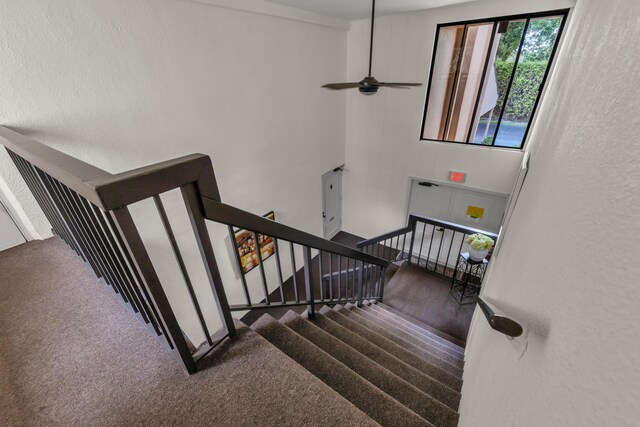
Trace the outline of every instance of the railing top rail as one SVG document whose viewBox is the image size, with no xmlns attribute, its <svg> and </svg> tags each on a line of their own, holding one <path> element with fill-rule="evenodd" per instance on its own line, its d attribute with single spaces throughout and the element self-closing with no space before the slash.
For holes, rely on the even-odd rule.
<svg viewBox="0 0 640 427">
<path fill-rule="evenodd" d="M 125 206 L 195 181 L 201 194 L 213 199 L 221 200 L 209 156 L 202 154 L 193 154 L 116 174 L 108 172 L 29 138 L 4 126 L 0 126 L 0 143 L 41 170 L 76 192 L 94 204 L 106 210 L 110 210 Z"/>
<path fill-rule="evenodd" d="M 357 247 L 360 248 L 374 243 L 401 235 L 408 232 L 412 230 L 410 226 L 404 227 L 372 238 L 361 241 L 357 243 Z"/>
<path fill-rule="evenodd" d="M 411 214 L 409 218 L 409 223 L 417 221 L 424 222 L 450 229 L 467 234 L 472 234 L 479 233 L 485 235 L 494 239 L 494 240 L 498 238 L 498 235 L 495 233 L 479 229 L 477 229 L 459 224 L 446 221 L 435 218 L 424 216 L 419 215 Z"/>
<path fill-rule="evenodd" d="M 383 234 L 375 237 L 358 242 L 357 247 L 359 248 L 398 236 L 411 231 L 413 228 L 412 224 L 416 222 L 422 222 L 431 224 L 467 234 L 481 233 L 496 240 L 499 236 L 495 233 L 469 227 L 463 225 L 442 220 L 436 218 L 412 214 L 409 217 L 408 225 L 402 228 L 392 231 Z"/>
<path fill-rule="evenodd" d="M 302 231 L 245 211 L 203 196 L 202 200 L 205 213 L 207 219 L 224 224 L 242 228 L 316 249 L 355 259 L 384 267 L 388 266 L 390 262 L 362 252 L 358 250 Z"/>
</svg>

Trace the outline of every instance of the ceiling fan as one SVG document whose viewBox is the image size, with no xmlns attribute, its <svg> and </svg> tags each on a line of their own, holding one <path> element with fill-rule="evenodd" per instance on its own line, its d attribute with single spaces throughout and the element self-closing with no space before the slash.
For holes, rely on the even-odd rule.
<svg viewBox="0 0 640 427">
<path fill-rule="evenodd" d="M 375 8 L 375 0 L 372 0 L 371 25 L 370 45 L 369 54 L 369 62 L 368 75 L 358 82 L 338 83 L 330 83 L 322 86 L 322 87 L 334 90 L 357 88 L 363 95 L 372 95 L 378 92 L 379 87 L 406 88 L 413 86 L 421 86 L 421 83 L 401 83 L 379 82 L 376 78 L 371 75 L 373 43 L 374 28 Z"/>
</svg>

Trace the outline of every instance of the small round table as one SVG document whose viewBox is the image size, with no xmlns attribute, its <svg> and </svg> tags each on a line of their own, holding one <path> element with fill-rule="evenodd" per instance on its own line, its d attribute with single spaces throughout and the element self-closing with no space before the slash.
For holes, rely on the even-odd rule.
<svg viewBox="0 0 640 427">
<path fill-rule="evenodd" d="M 473 299 L 467 302 L 462 302 L 466 298 L 470 298 L 479 294 L 482 282 L 488 263 L 486 259 L 479 261 L 475 261 L 470 258 L 468 252 L 460 253 L 455 269 L 450 290 L 451 295 L 462 305 L 475 303 Z"/>
</svg>

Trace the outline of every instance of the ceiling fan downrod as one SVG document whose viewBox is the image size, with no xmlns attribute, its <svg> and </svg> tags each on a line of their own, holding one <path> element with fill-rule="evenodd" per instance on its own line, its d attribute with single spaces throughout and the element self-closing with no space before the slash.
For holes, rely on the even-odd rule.
<svg viewBox="0 0 640 427">
<path fill-rule="evenodd" d="M 402 88 L 406 89 L 412 86 L 421 86 L 421 83 L 401 83 L 379 82 L 376 78 L 372 76 L 373 36 L 374 38 L 375 6 L 376 1 L 372 0 L 370 35 L 369 57 L 368 68 L 368 75 L 358 82 L 340 83 L 332 83 L 324 85 L 322 87 L 333 90 L 337 90 L 354 88 L 358 88 L 359 92 L 365 95 L 372 95 L 377 93 L 380 87 Z"/>
</svg>

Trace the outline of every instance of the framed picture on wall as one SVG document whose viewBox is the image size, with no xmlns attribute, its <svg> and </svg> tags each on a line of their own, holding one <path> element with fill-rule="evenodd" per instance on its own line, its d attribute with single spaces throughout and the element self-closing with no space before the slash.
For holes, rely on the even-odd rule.
<svg viewBox="0 0 640 427">
<path fill-rule="evenodd" d="M 253 232 L 243 229 L 234 229 L 234 239 L 242 274 L 246 274 L 259 265 L 259 261 L 256 248 Z M 273 255 L 275 251 L 275 243 L 272 237 L 260 234 L 257 234 L 261 257 L 263 261 L 267 259 Z M 268 219 L 275 220 L 275 213 L 272 211 L 262 216 Z"/>
</svg>

